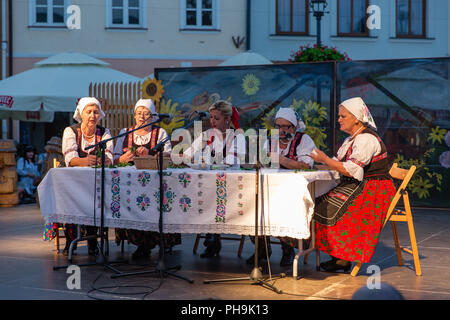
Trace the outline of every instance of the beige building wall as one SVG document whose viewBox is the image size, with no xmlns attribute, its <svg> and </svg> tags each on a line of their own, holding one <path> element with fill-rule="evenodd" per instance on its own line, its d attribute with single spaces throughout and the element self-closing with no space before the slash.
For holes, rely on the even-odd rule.
<svg viewBox="0 0 450 320">
<path fill-rule="evenodd" d="M 145 16 L 145 24 L 143 30 L 113 30 L 107 28 L 107 19 L 106 0 L 69 0 L 70 4 L 77 5 L 81 8 L 81 30 L 70 30 L 66 28 L 33 27 L 30 12 L 31 8 L 29 0 L 14 1 L 13 33 L 14 41 L 14 74 L 31 68 L 35 62 L 52 55 L 66 51 L 80 52 L 88 54 L 111 63 L 111 67 L 140 77 L 153 73 L 155 67 L 175 67 L 186 66 L 213 66 L 228 58 L 245 50 L 245 42 L 237 49 L 231 37 L 245 37 L 246 0 L 218 0 L 219 10 L 219 19 L 217 31 L 194 31 L 182 30 L 180 11 L 182 0 L 156 0 L 146 1 Z"/>
</svg>

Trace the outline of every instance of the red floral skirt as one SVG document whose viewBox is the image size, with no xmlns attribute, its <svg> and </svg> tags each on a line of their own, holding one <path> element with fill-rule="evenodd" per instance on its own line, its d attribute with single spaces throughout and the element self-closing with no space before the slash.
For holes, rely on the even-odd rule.
<svg viewBox="0 0 450 320">
<path fill-rule="evenodd" d="M 352 202 L 347 210 L 334 226 L 325 226 L 315 222 L 316 241 L 315 245 L 320 250 L 334 257 L 345 260 L 365 263 L 369 262 L 374 252 L 390 203 L 396 192 L 394 184 L 391 180 L 369 180 L 364 188 L 363 193 Z"/>
</svg>

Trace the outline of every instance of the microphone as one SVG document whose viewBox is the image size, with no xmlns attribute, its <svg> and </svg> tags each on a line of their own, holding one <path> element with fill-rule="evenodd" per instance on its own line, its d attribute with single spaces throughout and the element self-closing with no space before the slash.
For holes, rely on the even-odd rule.
<svg viewBox="0 0 450 320">
<path fill-rule="evenodd" d="M 158 143 L 155 147 L 151 149 L 151 152 L 155 152 L 162 151 L 164 146 L 170 139 L 168 136 L 167 138 Z"/>
<path fill-rule="evenodd" d="M 205 118 L 209 118 L 209 112 L 198 112 L 198 115 L 200 119 Z"/>
<path fill-rule="evenodd" d="M 284 132 L 283 130 L 283 134 L 285 135 L 286 139 L 291 139 L 292 138 L 292 134 L 288 132 Z"/>
<path fill-rule="evenodd" d="M 190 122 L 191 121 L 193 121 L 198 119 L 209 118 L 209 112 L 206 112 L 196 111 L 191 114 Z"/>
<path fill-rule="evenodd" d="M 158 117 L 159 121 L 163 121 L 165 124 L 169 124 L 173 118 L 173 114 L 164 114 L 160 113 L 158 114 L 156 113 L 151 115 L 154 117 Z"/>
</svg>

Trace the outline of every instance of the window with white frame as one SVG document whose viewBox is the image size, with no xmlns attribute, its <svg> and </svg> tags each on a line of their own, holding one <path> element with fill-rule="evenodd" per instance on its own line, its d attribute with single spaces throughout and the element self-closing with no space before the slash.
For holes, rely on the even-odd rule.
<svg viewBox="0 0 450 320">
<path fill-rule="evenodd" d="M 107 27 L 114 28 L 144 28 L 145 24 L 144 20 L 145 20 L 144 0 L 107 0 Z"/>
<path fill-rule="evenodd" d="M 66 16 L 66 10 L 69 4 L 67 0 L 30 0 L 30 21 L 32 26 L 65 26 Z"/>
<path fill-rule="evenodd" d="M 181 25 L 182 29 L 218 29 L 218 14 L 219 0 L 181 0 Z"/>
</svg>

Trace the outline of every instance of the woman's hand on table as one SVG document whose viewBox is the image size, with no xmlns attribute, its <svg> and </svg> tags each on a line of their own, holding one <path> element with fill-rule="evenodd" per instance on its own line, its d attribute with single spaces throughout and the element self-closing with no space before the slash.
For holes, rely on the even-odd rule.
<svg viewBox="0 0 450 320">
<path fill-rule="evenodd" d="M 119 159 L 119 163 L 126 163 L 131 162 L 133 161 L 135 156 L 133 152 L 129 151 L 127 151 L 127 152 L 120 156 Z"/>
<path fill-rule="evenodd" d="M 140 157 L 143 156 L 148 156 L 149 152 L 149 150 L 145 147 L 141 147 L 143 146 L 136 148 L 136 156 Z"/>
<path fill-rule="evenodd" d="M 86 162 L 86 166 L 95 166 L 101 164 L 101 159 L 99 158 L 95 155 L 89 155 L 85 158 L 84 158 Z"/>
</svg>

